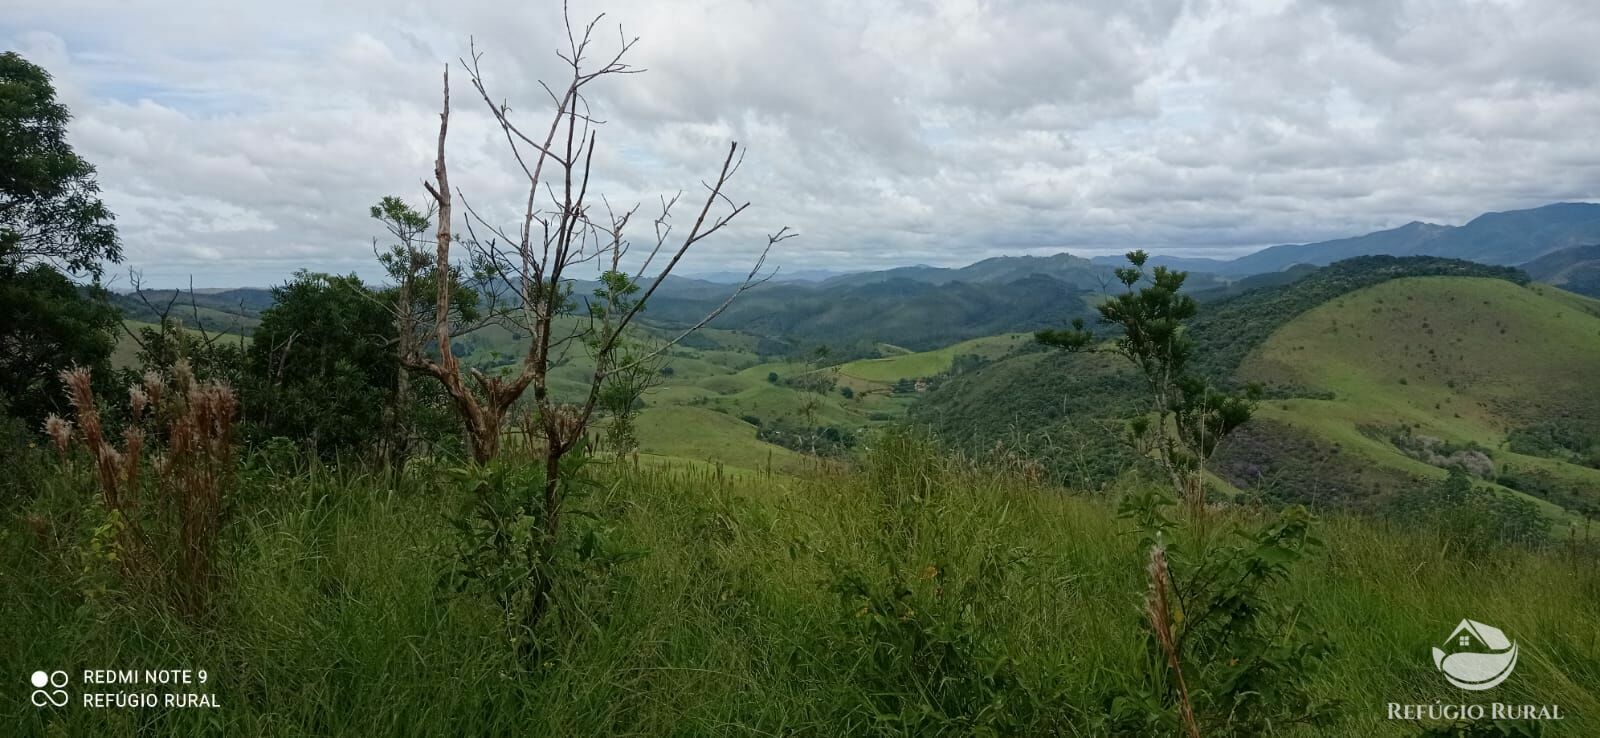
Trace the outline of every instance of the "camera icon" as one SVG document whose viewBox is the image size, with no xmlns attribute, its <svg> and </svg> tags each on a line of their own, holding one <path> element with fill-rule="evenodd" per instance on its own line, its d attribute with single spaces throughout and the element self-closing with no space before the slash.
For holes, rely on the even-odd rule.
<svg viewBox="0 0 1600 738">
<path fill-rule="evenodd" d="M 52 706 L 57 707 L 65 706 L 69 700 L 67 692 L 62 688 L 67 685 L 69 678 L 66 672 L 58 670 L 47 673 L 43 670 L 33 672 L 31 682 L 35 689 L 31 696 L 32 704 L 36 707 Z"/>
</svg>

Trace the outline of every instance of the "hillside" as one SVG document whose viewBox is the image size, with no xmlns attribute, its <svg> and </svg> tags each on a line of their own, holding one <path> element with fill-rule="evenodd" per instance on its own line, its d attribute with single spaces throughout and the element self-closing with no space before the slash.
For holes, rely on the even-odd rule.
<svg viewBox="0 0 1600 738">
<path fill-rule="evenodd" d="M 1534 280 L 1554 285 L 1575 293 L 1592 297 L 1600 297 L 1600 243 L 1556 251 L 1522 265 L 1522 269 L 1530 275 Z"/>
<path fill-rule="evenodd" d="M 1256 418 L 1222 449 L 1216 467 L 1230 486 L 1282 499 L 1378 512 L 1396 492 L 1445 475 L 1444 467 L 1482 453 L 1492 467 L 1482 481 L 1508 493 L 1524 493 L 1556 520 L 1593 513 L 1600 498 L 1600 410 L 1600 340 L 1600 302 L 1534 284 L 1517 270 L 1428 257 L 1364 257 L 1316 270 L 1290 283 L 1258 288 L 1205 303 L 1191 328 L 1200 370 L 1221 381 L 1263 383 L 1271 389 Z M 988 457 L 999 449 L 1040 463 L 1054 477 L 1082 487 L 1104 484 L 1134 461 L 1114 437 L 1122 420 L 1144 409 L 1143 388 L 1121 364 L 1095 355 L 1073 355 L 1037 349 L 1018 353 L 941 383 L 912 416 L 967 453 Z"/>
<path fill-rule="evenodd" d="M 1394 477 L 1442 477 L 1449 458 L 1481 453 L 1493 466 L 1480 469 L 1484 481 L 1520 491 L 1568 510 L 1592 515 L 1600 511 L 1600 469 L 1531 454 L 1523 439 L 1543 428 L 1557 427 L 1568 436 L 1600 440 L 1600 330 L 1600 317 L 1549 288 L 1481 278 L 1429 277 L 1393 280 L 1331 300 L 1279 328 L 1244 360 L 1238 371 L 1240 379 L 1302 386 L 1314 393 L 1331 393 L 1331 399 L 1294 399 L 1266 404 L 1260 417 L 1282 429 L 1291 429 L 1315 441 L 1296 452 L 1262 453 L 1260 438 L 1240 444 L 1226 454 L 1223 470 L 1235 484 L 1247 486 L 1285 480 L 1327 449 Z"/>
<path fill-rule="evenodd" d="M 775 342 L 793 345 L 800 354 L 820 345 L 849 350 L 857 356 L 878 356 L 875 344 L 888 343 L 919 351 L 934 349 L 964 340 L 1008 332 L 1037 330 L 1086 313 L 1087 301 L 1099 293 L 1040 273 L 1008 282 L 952 282 L 941 284 L 904 278 L 814 286 L 794 284 L 762 284 L 743 295 L 714 321 L 716 327 L 753 334 Z M 648 319 L 662 326 L 690 326 L 727 299 L 729 288 L 722 284 L 701 290 L 678 285 L 653 299 L 647 313 Z"/>
<path fill-rule="evenodd" d="M 125 319 L 148 323 L 158 323 L 162 310 L 193 328 L 202 328 L 211 332 L 240 333 L 248 335 L 259 322 L 259 313 L 272 305 L 273 299 L 271 290 L 253 289 L 189 290 L 146 290 L 136 293 L 110 293 L 111 303 L 121 310 Z"/>
<path fill-rule="evenodd" d="M 1129 735 L 1105 724 L 1106 704 L 1141 689 L 1151 679 L 1150 636 L 1138 614 L 1145 597 L 1147 554 L 1107 503 L 963 465 L 928 449 L 874 453 L 858 470 L 771 478 L 684 465 L 596 465 L 594 494 L 577 503 L 596 561 L 571 579 L 536 666 L 520 660 L 507 643 L 501 612 L 483 596 L 445 591 L 458 533 L 450 525 L 469 494 L 449 477 L 410 474 L 396 486 L 373 474 L 241 475 L 240 513 L 227 531 L 226 594 L 213 619 L 195 624 L 135 598 L 83 617 L 69 547 L 41 544 L 20 515 L 7 515 L 0 543 L 0 586 L 15 598 L 0 614 L 0 653 L 21 674 L 36 665 L 170 663 L 207 669 L 222 709 L 24 709 L 16 712 L 12 734 L 93 736 L 326 735 Z M 1465 563 L 1437 535 L 1334 514 L 1314 524 L 1319 545 L 1267 591 L 1274 602 L 1297 605 L 1296 620 L 1332 641 L 1335 654 L 1305 676 L 1315 695 L 1343 703 L 1327 724 L 1285 735 L 1416 736 L 1417 724 L 1384 719 L 1385 702 L 1461 701 L 1461 693 L 1427 668 L 1426 653 L 1467 611 L 1527 643 L 1528 665 L 1495 694 L 1498 701 L 1560 704 L 1567 717 L 1552 735 L 1593 735 L 1600 730 L 1598 569 L 1558 551 Z M 48 500 L 82 507 L 81 489 L 52 480 Z M 1256 522 L 1234 509 L 1212 519 L 1227 531 Z M 895 507 L 904 488 L 926 495 L 925 503 Z"/>
</svg>

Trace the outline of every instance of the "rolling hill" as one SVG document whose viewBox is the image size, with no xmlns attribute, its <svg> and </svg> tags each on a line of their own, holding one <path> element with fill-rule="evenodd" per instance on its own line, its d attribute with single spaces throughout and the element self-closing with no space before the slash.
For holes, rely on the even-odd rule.
<svg viewBox="0 0 1600 738">
<path fill-rule="evenodd" d="M 716 327 L 747 333 L 794 346 L 797 353 L 819 345 L 850 349 L 851 358 L 879 356 L 877 344 L 888 343 L 918 351 L 935 349 L 963 340 L 1009 332 L 1037 330 L 1086 313 L 1099 288 L 1090 291 L 1042 273 L 1006 282 L 977 283 L 957 281 L 940 284 L 905 278 L 815 286 L 795 284 L 765 284 L 747 291 L 713 322 Z M 701 289 L 679 284 L 660 293 L 651 302 L 646 315 L 654 324 L 671 327 L 691 325 L 728 298 L 728 286 Z"/>
<path fill-rule="evenodd" d="M 1257 288 L 1206 303 L 1192 328 L 1201 370 L 1220 380 L 1264 383 L 1274 388 L 1253 421 L 1223 447 L 1214 467 L 1229 488 L 1324 506 L 1381 512 L 1397 492 L 1443 478 L 1451 465 L 1472 465 L 1484 487 L 1535 500 L 1546 515 L 1559 521 L 1600 512 L 1600 384 L 1600 303 L 1528 280 L 1517 270 L 1428 257 L 1363 257 L 1315 270 L 1290 283 Z M 1124 367 L 1103 357 L 1024 350 L 940 385 L 912 416 L 970 454 L 989 455 L 1000 449 L 1032 458 L 1058 477 L 1083 487 L 1107 481 L 1133 462 L 1125 450 L 1105 443 L 1123 419 L 1145 407 L 1141 386 Z"/>
<path fill-rule="evenodd" d="M 1600 302 L 1585 306 L 1551 288 L 1483 278 L 1417 277 L 1389 281 L 1339 297 L 1288 322 L 1251 353 L 1238 370 L 1241 379 L 1294 384 L 1332 395 L 1329 399 L 1295 398 L 1264 405 L 1260 418 L 1314 442 L 1305 447 L 1336 448 L 1355 463 L 1395 477 L 1442 478 L 1452 458 L 1466 462 L 1466 454 L 1479 454 L 1492 464 L 1479 470 L 1486 483 L 1521 491 L 1557 507 L 1591 516 L 1600 512 L 1600 470 L 1532 453 L 1516 440 L 1534 429 L 1555 425 L 1577 438 L 1600 438 L 1600 350 Z M 1275 475 L 1292 476 L 1321 452 L 1260 455 L 1248 439 L 1225 455 L 1221 470 L 1237 485 L 1269 483 Z M 1388 490 L 1368 488 L 1380 496 Z"/>
<path fill-rule="evenodd" d="M 1522 269 L 1535 280 L 1554 285 L 1575 293 L 1600 298 L 1600 244 L 1592 244 L 1553 252 L 1522 265 Z"/>
</svg>

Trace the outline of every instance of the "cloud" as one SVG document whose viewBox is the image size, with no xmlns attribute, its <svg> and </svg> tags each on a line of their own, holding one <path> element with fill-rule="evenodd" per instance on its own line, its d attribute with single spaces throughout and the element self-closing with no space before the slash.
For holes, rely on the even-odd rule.
<svg viewBox="0 0 1600 738">
<path fill-rule="evenodd" d="M 772 259 L 786 268 L 870 268 L 917 262 L 959 264 L 1002 253 L 1109 252 L 1137 246 L 1182 253 L 1227 255 L 1267 245 L 1351 235 L 1417 220 L 1458 223 L 1483 211 L 1600 198 L 1600 140 L 1588 134 L 1600 110 L 1600 59 L 1588 51 L 1600 31 L 1600 6 L 1586 0 L 1372 0 L 1322 3 L 1305 0 L 896 0 L 864 4 L 842 0 L 626 0 L 574 6 L 579 19 L 602 10 L 601 50 L 617 48 L 618 30 L 642 38 L 629 59 L 649 72 L 609 80 L 591 96 L 601 128 L 596 183 L 614 201 L 651 203 L 713 175 L 730 139 L 749 151 L 733 192 L 753 207 L 685 264 L 692 271 L 746 266 L 770 231 L 787 224 L 803 233 Z M 98 167 L 107 202 L 116 211 L 130 261 L 154 284 L 270 285 L 300 267 L 375 275 L 368 205 L 391 193 L 419 202 L 431 168 L 441 70 L 477 46 L 492 93 L 531 125 L 546 107 L 537 81 L 559 76 L 560 18 L 549 7 L 482 2 L 441 4 L 92 2 L 24 0 L 0 21 L 0 40 L 49 69 L 73 113 L 72 143 Z M 484 215 L 511 223 L 523 193 L 503 141 L 458 67 L 450 151 L 453 180 Z"/>
</svg>

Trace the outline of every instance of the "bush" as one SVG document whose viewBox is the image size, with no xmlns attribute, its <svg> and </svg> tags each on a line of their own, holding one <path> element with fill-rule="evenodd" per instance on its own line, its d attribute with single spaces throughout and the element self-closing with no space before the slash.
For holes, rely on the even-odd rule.
<svg viewBox="0 0 1600 738">
<path fill-rule="evenodd" d="M 1461 468 L 1451 468 L 1448 478 L 1434 485 L 1421 487 L 1400 496 L 1392 503 L 1396 516 L 1409 523 L 1434 529 L 1455 551 L 1468 558 L 1480 558 L 1505 545 L 1539 547 L 1548 542 L 1551 523 L 1532 502 L 1476 486 L 1471 475 Z"/>
<path fill-rule="evenodd" d="M 1318 698 L 1310 684 L 1333 648 L 1326 636 L 1302 626 L 1298 605 L 1282 602 L 1273 589 L 1292 575 L 1294 565 L 1322 543 L 1310 535 L 1312 519 L 1302 506 L 1289 507 L 1254 529 L 1207 531 L 1204 524 L 1176 523 L 1166 514 L 1174 499 L 1152 490 L 1125 497 L 1118 513 L 1141 533 L 1141 547 L 1149 551 L 1149 592 L 1144 615 L 1149 636 L 1141 670 L 1146 679 L 1108 694 L 1103 727 L 1116 735 L 1179 735 L 1191 720 L 1201 736 L 1259 736 L 1295 725 L 1326 726 L 1337 716 L 1337 704 Z"/>
</svg>

